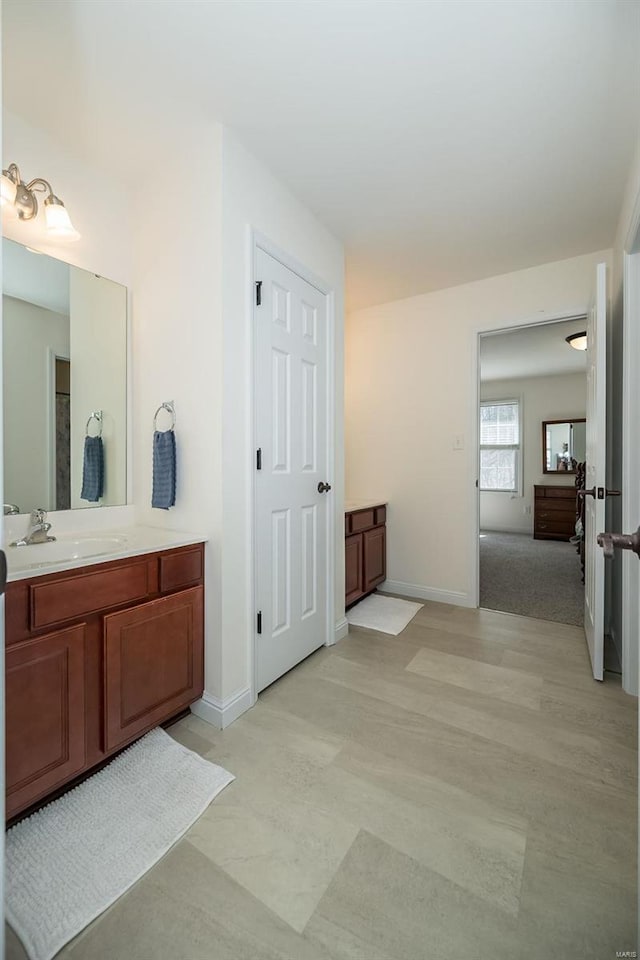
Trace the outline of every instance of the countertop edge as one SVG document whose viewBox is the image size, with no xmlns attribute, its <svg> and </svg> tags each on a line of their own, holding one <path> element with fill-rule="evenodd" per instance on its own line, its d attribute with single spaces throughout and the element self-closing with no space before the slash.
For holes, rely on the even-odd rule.
<svg viewBox="0 0 640 960">
<path fill-rule="evenodd" d="M 164 551 L 209 541 L 207 536 L 196 534 L 167 531 L 166 542 L 159 544 L 141 544 L 111 553 L 56 562 L 24 570 L 8 570 L 7 583 L 28 579 L 32 579 L 82 568 Z M 130 535 L 132 529 L 142 529 L 163 532 L 159 528 L 140 527 L 136 528 L 124 528 L 95 532 L 95 535 L 103 536 Z M 74 539 L 73 535 L 66 535 L 59 538 L 59 542 L 65 539 Z M 29 547 L 8 548 L 28 551 Z M 88 531 L 76 537 L 91 536 Z"/>
<path fill-rule="evenodd" d="M 383 499 L 344 500 L 344 510 L 345 514 L 357 512 L 359 511 L 388 505 L 388 500 Z"/>
</svg>

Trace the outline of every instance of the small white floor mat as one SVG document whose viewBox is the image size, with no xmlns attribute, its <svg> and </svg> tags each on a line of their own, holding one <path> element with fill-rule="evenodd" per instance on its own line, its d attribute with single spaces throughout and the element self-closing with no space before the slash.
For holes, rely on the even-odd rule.
<svg viewBox="0 0 640 960">
<path fill-rule="evenodd" d="M 157 727 L 87 781 L 10 829 L 6 839 L 6 916 L 32 960 L 48 960 L 146 873 L 190 827 L 220 791 L 235 778 L 232 774 L 180 745 Z"/>
<path fill-rule="evenodd" d="M 350 625 L 363 627 L 394 635 L 399 634 L 423 606 L 422 604 L 374 594 L 362 600 L 347 612 L 347 619 Z"/>
</svg>

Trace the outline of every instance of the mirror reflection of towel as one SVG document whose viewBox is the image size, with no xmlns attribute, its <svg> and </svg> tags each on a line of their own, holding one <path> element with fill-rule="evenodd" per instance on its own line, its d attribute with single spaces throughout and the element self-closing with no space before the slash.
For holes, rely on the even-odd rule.
<svg viewBox="0 0 640 960">
<path fill-rule="evenodd" d="M 168 509 L 175 505 L 176 493 L 176 451 L 175 434 L 173 430 L 155 431 L 153 438 L 153 467 L 152 508 Z"/>
<path fill-rule="evenodd" d="M 84 443 L 83 468 L 83 477 L 81 499 L 96 503 L 103 495 L 104 489 L 104 452 L 102 438 L 98 436 L 86 436 Z"/>
</svg>

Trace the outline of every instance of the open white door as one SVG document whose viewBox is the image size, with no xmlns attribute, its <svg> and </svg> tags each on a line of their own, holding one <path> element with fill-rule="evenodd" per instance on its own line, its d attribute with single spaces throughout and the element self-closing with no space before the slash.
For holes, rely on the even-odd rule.
<svg viewBox="0 0 640 960">
<path fill-rule="evenodd" d="M 605 262 L 596 267 L 596 285 L 594 301 L 588 315 L 587 334 L 587 382 L 586 469 L 585 486 L 588 493 L 585 497 L 585 601 L 584 622 L 586 638 L 595 679 L 602 680 L 604 673 L 604 600 L 605 562 L 603 553 L 597 543 L 597 535 L 605 529 L 606 482 L 606 364 L 607 270 Z"/>
<path fill-rule="evenodd" d="M 327 379 L 328 373 L 326 296 L 287 267 L 258 248 L 255 267 L 261 295 L 255 309 L 256 335 L 255 368 L 256 438 L 259 446 L 256 482 L 256 596 L 258 616 L 256 644 L 257 690 L 263 689 L 327 641 L 329 487 L 327 473 L 328 456 Z"/>
</svg>

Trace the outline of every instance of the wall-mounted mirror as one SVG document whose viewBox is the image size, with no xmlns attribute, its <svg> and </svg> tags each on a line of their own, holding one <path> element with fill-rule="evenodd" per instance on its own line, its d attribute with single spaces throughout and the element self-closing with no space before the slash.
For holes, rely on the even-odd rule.
<svg viewBox="0 0 640 960">
<path fill-rule="evenodd" d="M 127 396 L 127 291 L 123 286 L 3 238 L 4 511 L 26 513 L 37 507 L 54 510 L 126 504 Z M 96 477 L 96 452 L 103 463 L 103 477 Z M 87 432 L 91 437 L 101 433 L 101 443 L 85 444 Z"/>
<path fill-rule="evenodd" d="M 544 474 L 555 473 L 575 473 L 575 463 L 584 461 L 586 457 L 586 419 L 580 419 L 544 421 L 542 425 L 543 456 L 543 470 Z"/>
</svg>

